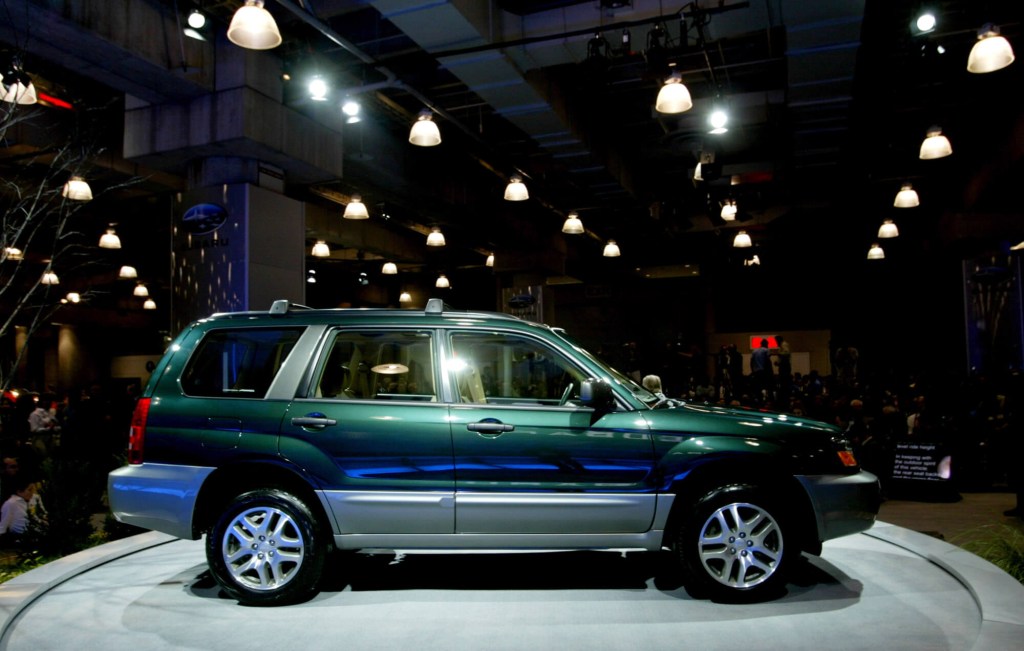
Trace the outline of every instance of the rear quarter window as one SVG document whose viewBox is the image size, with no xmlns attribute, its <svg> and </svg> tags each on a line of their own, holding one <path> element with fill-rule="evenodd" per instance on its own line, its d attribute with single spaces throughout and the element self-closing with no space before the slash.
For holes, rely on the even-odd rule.
<svg viewBox="0 0 1024 651">
<path fill-rule="evenodd" d="M 181 387 L 186 395 L 201 397 L 263 398 L 302 333 L 303 328 L 248 328 L 212 330 L 206 334 L 189 360 L 181 377 Z"/>
</svg>

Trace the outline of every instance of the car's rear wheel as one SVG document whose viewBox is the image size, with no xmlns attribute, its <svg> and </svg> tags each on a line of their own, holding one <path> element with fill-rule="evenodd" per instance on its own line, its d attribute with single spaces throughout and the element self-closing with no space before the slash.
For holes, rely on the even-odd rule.
<svg viewBox="0 0 1024 651">
<path fill-rule="evenodd" d="M 279 489 L 262 489 L 241 494 L 229 503 L 207 536 L 206 553 L 211 572 L 225 592 L 240 602 L 251 605 L 276 605 L 300 601 L 314 594 L 324 566 L 327 548 L 310 508 L 298 497 Z"/>
<path fill-rule="evenodd" d="M 682 518 L 676 532 L 674 548 L 693 588 L 713 599 L 728 601 L 736 600 L 753 601 L 767 599 L 780 593 L 785 582 L 785 574 L 799 552 L 799 545 L 782 502 L 768 490 L 750 485 L 719 486 L 708 492 L 697 501 L 688 517 Z"/>
</svg>

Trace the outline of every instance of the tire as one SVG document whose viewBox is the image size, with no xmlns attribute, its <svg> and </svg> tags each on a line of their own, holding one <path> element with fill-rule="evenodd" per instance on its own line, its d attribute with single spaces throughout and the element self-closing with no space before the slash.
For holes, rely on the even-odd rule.
<svg viewBox="0 0 1024 651">
<path fill-rule="evenodd" d="M 228 504 L 206 537 L 206 554 L 211 573 L 224 591 L 233 598 L 246 605 L 280 605 L 302 601 L 314 595 L 324 567 L 327 550 L 325 539 L 310 509 L 302 500 L 287 492 L 275 489 L 261 489 L 239 495 Z"/>
<path fill-rule="evenodd" d="M 781 502 L 766 489 L 748 485 L 732 485 L 715 488 L 699 499 L 688 517 L 684 518 L 677 529 L 674 549 L 686 575 L 687 582 L 694 592 L 718 601 L 762 601 L 783 593 L 786 573 L 800 553 L 795 529 L 790 527 L 788 515 Z"/>
</svg>

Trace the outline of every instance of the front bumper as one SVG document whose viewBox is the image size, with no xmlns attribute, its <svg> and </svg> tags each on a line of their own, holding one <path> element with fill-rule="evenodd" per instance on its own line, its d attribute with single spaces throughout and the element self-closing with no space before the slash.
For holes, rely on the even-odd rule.
<svg viewBox="0 0 1024 651">
<path fill-rule="evenodd" d="M 125 466 L 108 473 L 108 498 L 112 514 L 118 521 L 143 528 L 161 532 L 185 539 L 197 539 L 192 529 L 196 500 L 203 483 L 215 468 L 145 463 Z"/>
<path fill-rule="evenodd" d="M 816 514 L 818 538 L 821 542 L 867 530 L 874 524 L 881 502 L 881 490 L 878 478 L 871 473 L 863 470 L 853 475 L 806 475 L 797 477 L 809 496 Z"/>
</svg>

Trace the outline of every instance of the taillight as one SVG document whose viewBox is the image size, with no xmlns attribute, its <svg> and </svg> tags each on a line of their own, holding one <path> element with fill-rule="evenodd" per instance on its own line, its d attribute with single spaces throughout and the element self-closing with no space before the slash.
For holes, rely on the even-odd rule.
<svg viewBox="0 0 1024 651">
<path fill-rule="evenodd" d="M 852 467 L 857 466 L 857 462 L 852 451 L 846 450 L 841 450 L 837 452 L 840 461 L 847 467 Z"/>
<path fill-rule="evenodd" d="M 140 398 L 137 402 L 132 417 L 129 434 L 128 451 L 128 463 L 134 465 L 143 463 L 143 452 L 146 424 L 151 401 L 151 398 Z"/>
</svg>

